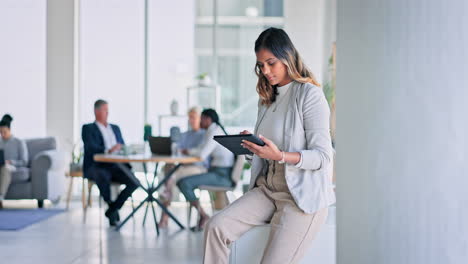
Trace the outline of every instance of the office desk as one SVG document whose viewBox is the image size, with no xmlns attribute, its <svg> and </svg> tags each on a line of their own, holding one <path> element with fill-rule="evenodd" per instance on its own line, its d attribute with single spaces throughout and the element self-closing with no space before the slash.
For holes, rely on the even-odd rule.
<svg viewBox="0 0 468 264">
<path fill-rule="evenodd" d="M 153 203 L 156 202 L 161 209 L 182 229 L 185 228 L 160 200 L 154 197 L 153 194 L 161 188 L 170 178 L 177 169 L 184 164 L 188 164 L 201 161 L 201 159 L 197 157 L 183 156 L 168 156 L 146 155 L 127 155 L 105 154 L 98 154 L 94 156 L 94 161 L 99 162 L 114 163 L 122 169 L 128 177 L 134 181 L 141 188 L 147 193 L 147 197 L 133 210 L 131 214 L 126 217 L 115 229 L 118 230 L 145 204 L 147 205 L 144 217 L 144 223 L 146 220 L 147 213 L 150 206 L 152 209 L 153 216 L 156 226 L 157 233 L 159 236 L 159 228 Z M 142 163 L 144 169 L 146 182 L 147 182 L 147 187 L 142 184 L 141 183 L 127 166 L 124 166 L 125 163 Z M 154 187 L 158 166 L 161 161 L 167 164 L 173 164 L 176 166 L 169 171 L 161 182 L 160 182 Z M 151 183 L 147 178 L 147 170 L 146 163 L 156 163 L 153 181 Z"/>
</svg>

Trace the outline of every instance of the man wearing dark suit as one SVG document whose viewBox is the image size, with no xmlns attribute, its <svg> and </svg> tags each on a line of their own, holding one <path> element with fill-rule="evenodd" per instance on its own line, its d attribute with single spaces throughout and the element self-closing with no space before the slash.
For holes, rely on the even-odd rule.
<svg viewBox="0 0 468 264">
<path fill-rule="evenodd" d="M 118 212 L 128 198 L 138 186 L 137 182 L 128 177 L 123 170 L 113 163 L 103 163 L 95 162 L 93 158 L 95 154 L 112 153 L 118 152 L 124 144 L 124 141 L 119 126 L 107 123 L 108 113 L 108 103 L 103 100 L 97 100 L 94 105 L 94 110 L 96 121 L 93 123 L 83 125 L 82 130 L 82 138 L 84 145 L 84 160 L 83 167 L 84 177 L 93 180 L 99 188 L 101 196 L 109 206 L 105 214 L 108 219 L 111 226 L 115 226 L 120 219 Z M 126 185 L 126 188 L 120 193 L 115 201 L 111 201 L 110 188 L 111 182 L 117 182 Z M 125 164 L 129 169 L 131 165 Z"/>
</svg>

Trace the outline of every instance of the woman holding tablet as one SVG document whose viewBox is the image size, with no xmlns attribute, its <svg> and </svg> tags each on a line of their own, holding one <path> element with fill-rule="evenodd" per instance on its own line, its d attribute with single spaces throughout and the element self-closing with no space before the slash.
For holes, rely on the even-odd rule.
<svg viewBox="0 0 468 264">
<path fill-rule="evenodd" d="M 258 77 L 257 90 L 259 97 L 258 114 L 254 132 L 266 145 L 260 146 L 248 141 L 243 141 L 242 146 L 253 152 L 250 191 L 208 221 L 205 231 L 204 263 L 228 263 L 229 253 L 229 245 L 250 229 L 259 225 L 271 224 L 271 232 L 261 263 L 298 263 L 310 246 L 315 236 L 326 220 L 328 213 L 328 206 L 335 202 L 331 179 L 333 154 L 329 128 L 329 108 L 323 92 L 313 75 L 304 63 L 285 31 L 275 28 L 269 28 L 260 34 L 255 43 L 255 51 L 257 59 L 255 70 Z M 243 130 L 242 134 L 251 133 Z"/>
</svg>

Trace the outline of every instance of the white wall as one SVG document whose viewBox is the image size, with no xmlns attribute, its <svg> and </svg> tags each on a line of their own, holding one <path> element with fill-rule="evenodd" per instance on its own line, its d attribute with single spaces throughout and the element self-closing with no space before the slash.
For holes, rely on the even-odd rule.
<svg viewBox="0 0 468 264">
<path fill-rule="evenodd" d="M 194 41 L 195 21 L 195 0 L 188 0 L 183 2 L 175 1 L 154 0 L 149 2 L 149 88 L 148 99 L 149 103 L 148 122 L 152 124 L 154 133 L 158 131 L 157 125 L 158 115 L 165 115 L 170 114 L 170 104 L 173 99 L 177 100 L 179 104 L 179 114 L 183 115 L 187 112 L 186 103 L 186 88 L 195 81 L 194 64 L 195 56 L 194 51 L 195 45 Z"/>
<path fill-rule="evenodd" d="M 327 0 L 303 0 L 289 1 L 285 0 L 284 2 L 285 30 L 288 34 L 309 68 L 310 68 L 319 82 L 322 83 L 323 73 L 323 63 L 329 55 L 324 53 L 324 40 L 325 4 Z"/>
<path fill-rule="evenodd" d="M 47 135 L 56 137 L 58 144 L 58 148 L 70 152 L 78 137 L 77 105 L 78 101 L 75 80 L 75 0 L 47 0 L 47 7 L 47 85 L 47 118 L 46 122 L 47 126 Z"/>
<path fill-rule="evenodd" d="M 12 131 L 15 135 L 21 138 L 41 137 L 46 135 L 46 64 L 46 9 L 45 0 L 1 0 L 0 5 L 0 34 L 1 38 L 0 45 L 0 96 L 1 100 L 0 107 L 0 116 L 7 112 L 13 115 Z"/>
<path fill-rule="evenodd" d="M 126 143 L 139 142 L 143 139 L 143 112 L 144 108 L 143 77 L 144 48 L 143 43 L 144 1 L 124 0 L 105 1 L 81 0 L 80 11 L 81 18 L 80 29 L 80 124 L 94 121 L 93 103 L 98 99 L 108 100 L 110 109 L 109 122 L 120 125 Z"/>
<path fill-rule="evenodd" d="M 407 0 L 378 1 L 372 0 L 338 0 L 337 79 L 337 171 L 338 263 L 381 264 L 409 263 L 416 264 L 467 263 L 468 257 L 468 135 L 468 76 L 468 5 L 467 1 Z"/>
</svg>

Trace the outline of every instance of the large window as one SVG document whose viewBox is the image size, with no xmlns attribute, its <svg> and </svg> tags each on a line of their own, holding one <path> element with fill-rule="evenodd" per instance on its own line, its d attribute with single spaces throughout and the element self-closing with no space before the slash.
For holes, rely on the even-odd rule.
<svg viewBox="0 0 468 264">
<path fill-rule="evenodd" d="M 176 100 L 180 107 L 178 114 L 186 114 L 186 89 L 194 80 L 194 21 L 195 11 L 194 4 L 187 3 L 181 6 L 178 2 L 150 0 L 146 9 L 145 0 L 82 0 L 80 10 L 80 39 L 81 89 L 80 118 L 82 123 L 90 122 L 94 120 L 92 105 L 96 99 L 101 98 L 108 100 L 110 104 L 110 122 L 120 125 L 125 138 L 128 143 L 142 142 L 145 113 L 147 117 L 146 122 L 153 125 L 153 134 L 167 134 L 168 130 L 162 132 L 158 126 L 161 116 L 169 115 L 171 100 Z"/>
<path fill-rule="evenodd" d="M 207 73 L 216 80 L 221 89 L 221 109 L 218 109 L 225 125 L 232 127 L 232 131 L 236 132 L 235 127 L 252 128 L 256 119 L 258 96 L 255 90 L 257 78 L 254 72 L 255 58 L 254 49 L 254 43 L 259 34 L 265 29 L 272 26 L 282 28 L 284 24 L 283 9 L 283 0 L 230 1 L 224 0 L 198 0 L 195 33 L 196 73 Z M 212 43 L 214 38 L 216 42 Z"/>
<path fill-rule="evenodd" d="M 256 117 L 258 97 L 255 90 L 257 78 L 254 73 L 255 57 L 253 49 L 254 43 L 260 32 L 271 26 L 284 27 L 283 0 L 228 1 L 224 0 L 201 0 L 181 6 L 177 3 L 167 2 L 148 1 L 148 34 L 145 38 L 145 1 L 124 0 L 106 1 L 82 0 L 80 10 L 81 21 L 80 38 L 80 119 L 82 123 L 93 121 L 92 103 L 99 98 L 107 99 L 110 103 L 110 121 L 120 125 L 128 142 L 141 142 L 145 115 L 145 100 L 147 100 L 147 122 L 153 125 L 153 132 L 158 133 L 160 116 L 170 114 L 170 105 L 173 100 L 179 101 L 179 114 L 184 114 L 188 105 L 186 92 L 188 87 L 194 84 L 196 75 L 207 73 L 221 87 L 219 109 L 224 124 L 233 130 L 253 127 Z M 145 64 L 148 73 L 145 93 Z M 145 39 L 148 40 L 148 48 L 145 56 Z"/>
</svg>

